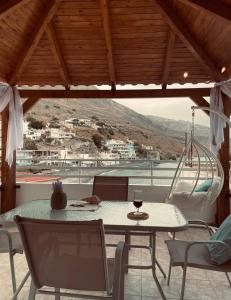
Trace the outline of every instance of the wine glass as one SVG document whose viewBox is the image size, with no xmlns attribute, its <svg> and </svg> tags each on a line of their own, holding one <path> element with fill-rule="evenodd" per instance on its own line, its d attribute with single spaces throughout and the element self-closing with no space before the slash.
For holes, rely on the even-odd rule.
<svg viewBox="0 0 231 300">
<path fill-rule="evenodd" d="M 134 190 L 134 193 L 133 204 L 137 209 L 137 211 L 133 214 L 139 215 L 142 213 L 138 211 L 140 210 L 139 209 L 142 205 L 142 190 Z"/>
</svg>

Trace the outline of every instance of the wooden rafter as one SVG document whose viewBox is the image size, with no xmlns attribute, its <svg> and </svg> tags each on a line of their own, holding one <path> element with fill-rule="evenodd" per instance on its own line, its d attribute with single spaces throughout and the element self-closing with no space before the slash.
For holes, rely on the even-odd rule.
<svg viewBox="0 0 231 300">
<path fill-rule="evenodd" d="M 32 96 L 26 100 L 23 104 L 23 114 L 27 113 L 34 105 L 38 102 L 39 98 L 35 96 Z"/>
<path fill-rule="evenodd" d="M 193 89 L 189 88 L 187 89 L 156 89 L 150 90 L 152 89 L 134 90 L 115 90 L 114 92 L 110 90 L 47 90 L 37 89 L 39 90 L 31 89 L 21 89 L 20 94 L 22 98 L 28 98 L 32 97 L 43 98 L 79 98 L 83 99 L 92 98 L 105 98 L 103 99 L 112 98 L 122 99 L 125 98 L 167 98 L 171 97 L 175 98 L 177 97 L 210 96 L 210 88 L 199 88 Z"/>
<path fill-rule="evenodd" d="M 227 4 L 226 3 L 219 0 L 178 0 L 193 7 L 200 8 L 207 10 L 207 11 L 225 19 L 229 21 L 231 21 L 231 5 Z"/>
<path fill-rule="evenodd" d="M 161 12 L 166 20 L 168 24 L 171 28 L 180 38 L 185 44 L 187 47 L 194 55 L 198 60 L 203 67 L 210 73 L 214 80 L 219 81 L 223 80 L 223 77 L 209 56 L 205 51 L 198 43 L 191 33 L 187 30 L 186 26 L 182 21 L 177 15 L 175 11 L 173 11 L 169 3 L 169 2 L 161 0 L 156 0 L 156 2 Z"/>
<path fill-rule="evenodd" d="M 51 20 L 46 29 L 46 31 L 51 49 L 52 52 L 56 61 L 60 74 L 64 83 L 64 86 L 68 89 L 71 84 L 71 80 L 70 80 L 69 76 L 65 63 L 60 46 L 56 38 L 54 27 Z"/>
<path fill-rule="evenodd" d="M 31 36 L 31 38 L 26 45 L 23 51 L 18 60 L 18 62 L 12 73 L 10 77 L 9 83 L 12 84 L 16 84 L 20 76 L 31 57 L 40 40 L 42 36 L 43 35 L 48 23 L 50 22 L 54 15 L 58 7 L 58 6 L 61 2 L 61 0 L 50 0 L 52 1 L 48 1 L 48 3 L 33 32 Z"/>
<path fill-rule="evenodd" d="M 169 34 L 167 48 L 165 58 L 163 70 L 162 79 L 161 78 L 162 88 L 165 89 L 167 85 L 168 74 L 169 76 L 170 65 L 171 57 L 174 46 L 175 40 L 175 33 L 173 33 L 170 29 Z"/>
<path fill-rule="evenodd" d="M 1 1 L 0 6 L 0 18 L 2 18 L 3 17 L 14 9 L 18 8 L 19 6 L 24 4 L 24 3 L 29 1 L 27 0 L 10 0 L 4 1 L 5 0 Z"/>
<path fill-rule="evenodd" d="M 208 102 L 201 96 L 196 96 L 197 95 L 193 96 L 190 96 L 190 99 L 198 106 L 207 107 L 209 108 L 210 106 Z M 208 115 L 209 117 L 209 113 L 208 111 L 203 111 Z"/>
<path fill-rule="evenodd" d="M 116 82 L 115 66 L 114 64 L 113 51 L 111 33 L 111 28 L 110 24 L 109 13 L 108 0 L 101 0 L 101 8 L 103 23 L 104 33 L 107 51 L 107 58 L 108 62 L 110 79 L 111 83 L 112 89 L 115 90 Z"/>
</svg>

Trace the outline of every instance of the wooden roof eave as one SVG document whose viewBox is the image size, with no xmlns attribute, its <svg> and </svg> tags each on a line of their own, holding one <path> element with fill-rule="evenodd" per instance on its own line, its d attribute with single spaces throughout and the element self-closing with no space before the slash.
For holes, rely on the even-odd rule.
<svg viewBox="0 0 231 300">
<path fill-rule="evenodd" d="M 224 78 L 220 72 L 218 70 L 214 63 L 209 56 L 205 51 L 198 43 L 192 35 L 187 29 L 185 25 L 182 21 L 177 15 L 176 12 L 173 12 L 168 2 L 160 0 L 156 0 L 156 3 L 167 22 L 171 28 L 180 38 L 185 44 L 187 47 L 198 60 L 203 68 L 213 77 L 215 81 L 222 81 Z"/>
<path fill-rule="evenodd" d="M 178 0 L 185 4 L 197 8 L 201 9 L 201 8 L 205 10 L 230 22 L 231 20 L 231 6 L 221 1 L 217 0 Z"/>
<path fill-rule="evenodd" d="M 31 36 L 31 38 L 24 48 L 24 49 L 18 60 L 18 62 L 12 73 L 10 77 L 9 82 L 11 85 L 15 85 L 18 81 L 25 67 L 32 56 L 34 51 L 38 44 L 41 38 L 44 33 L 48 23 L 50 22 L 54 15 L 57 10 L 58 7 L 61 2 L 61 0 L 50 0 L 52 1 L 48 1 L 48 3 L 34 30 Z"/>
<path fill-rule="evenodd" d="M 150 89 L 118 90 L 113 91 L 111 90 L 53 90 L 43 89 L 20 89 L 20 96 L 23 98 L 69 98 L 77 98 L 81 99 L 96 98 L 101 98 L 105 99 L 114 98 L 120 99 L 128 98 L 126 99 L 133 98 L 166 98 L 187 97 L 196 96 L 205 97 L 210 95 L 210 88 L 185 88 L 181 89 Z"/>
<path fill-rule="evenodd" d="M 8 14 L 15 9 L 19 8 L 22 5 L 27 2 L 29 1 L 27 0 L 8 0 L 6 1 L 1 1 L 0 8 L 0 18 L 2 18 L 6 15 Z"/>
</svg>

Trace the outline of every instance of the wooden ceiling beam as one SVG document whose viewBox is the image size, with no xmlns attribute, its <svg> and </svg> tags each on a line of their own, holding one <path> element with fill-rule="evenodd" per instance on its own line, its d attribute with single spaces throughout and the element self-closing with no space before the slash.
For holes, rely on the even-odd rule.
<svg viewBox="0 0 231 300">
<path fill-rule="evenodd" d="M 31 89 L 20 89 L 20 94 L 22 98 L 28 98 L 32 97 L 43 98 L 78 98 L 82 99 L 95 98 L 101 98 L 106 99 L 115 98 L 119 99 L 134 98 L 169 98 L 186 97 L 201 96 L 201 97 L 210 95 L 210 88 L 199 88 L 193 89 L 190 88 L 186 89 L 156 89 L 150 90 L 152 89 L 134 90 L 117 90 L 113 91 L 109 90 L 53 90 L 37 89 L 39 90 Z"/>
<path fill-rule="evenodd" d="M 231 5 L 227 4 L 226 3 L 219 0 L 178 0 L 193 7 L 201 9 L 201 8 L 206 10 L 207 11 L 216 15 L 217 16 L 221 17 L 226 20 L 229 21 L 231 21 Z"/>
<path fill-rule="evenodd" d="M 116 86 L 116 77 L 114 59 L 113 54 L 113 50 L 111 33 L 111 29 L 109 13 L 108 0 L 101 0 L 101 9 L 103 24 L 105 41 L 106 43 L 107 52 L 107 56 L 109 71 L 110 78 L 112 90 L 115 90 Z"/>
<path fill-rule="evenodd" d="M 20 7 L 20 5 L 22 5 L 26 2 L 28 2 L 28 0 L 6 0 L 8 1 L 3 0 L 2 2 L 1 0 L 0 7 L 0 18 L 4 17 L 6 15 L 12 11 L 14 9 L 16 9 Z"/>
<path fill-rule="evenodd" d="M 32 96 L 28 98 L 23 104 L 23 114 L 27 113 L 38 101 L 39 99 L 40 98 L 36 96 Z"/>
<path fill-rule="evenodd" d="M 15 67 L 10 77 L 9 82 L 11 85 L 15 85 L 19 79 L 25 67 L 29 61 L 42 36 L 44 33 L 48 23 L 50 22 L 57 10 L 58 6 L 61 2 L 61 0 L 53 0 L 46 2 L 48 3 L 34 30 L 29 41 L 24 44 L 26 44 L 24 49 L 20 55 L 18 59 L 17 65 Z"/>
<path fill-rule="evenodd" d="M 161 78 L 162 88 L 165 89 L 166 89 L 167 85 L 167 82 L 170 69 L 171 58 L 172 52 L 174 48 L 175 38 L 175 33 L 173 33 L 170 29 L 169 34 L 167 48 L 165 58 L 163 70 L 162 79 Z"/>
<path fill-rule="evenodd" d="M 204 107 L 208 107 L 209 108 L 210 106 L 208 102 L 201 96 L 193 95 L 195 96 L 190 96 L 190 99 L 198 106 Z M 208 116 L 210 115 L 209 112 L 210 111 L 204 111 Z"/>
<path fill-rule="evenodd" d="M 47 32 L 48 39 L 50 46 L 52 52 L 56 61 L 60 74 L 61 77 L 64 83 L 64 86 L 68 89 L 71 84 L 71 82 L 66 66 L 62 53 L 60 46 L 57 40 L 55 32 L 54 27 L 51 20 L 46 29 L 46 34 Z"/>
<path fill-rule="evenodd" d="M 190 50 L 207 72 L 209 72 L 215 81 L 221 81 L 224 79 L 221 73 L 220 73 L 215 65 L 211 59 L 205 51 L 199 44 L 192 35 L 187 29 L 186 26 L 173 10 L 169 3 L 165 0 L 156 0 L 156 3 L 171 29 L 176 33 L 185 44 L 189 50 Z"/>
</svg>

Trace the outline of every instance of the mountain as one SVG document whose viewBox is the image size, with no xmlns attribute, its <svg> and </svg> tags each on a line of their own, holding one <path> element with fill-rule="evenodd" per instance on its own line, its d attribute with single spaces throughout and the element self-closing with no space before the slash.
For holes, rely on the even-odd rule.
<svg viewBox="0 0 231 300">
<path fill-rule="evenodd" d="M 155 128 L 159 128 L 162 130 L 166 130 L 170 136 L 179 136 L 183 137 L 185 136 L 185 132 L 190 133 L 190 132 L 192 128 L 192 123 L 187 121 L 181 120 L 174 120 L 152 115 L 146 115 L 147 118 L 152 121 L 152 122 L 155 127 Z M 208 141 L 209 132 L 209 128 L 206 126 L 195 124 L 194 128 L 195 136 L 199 138 L 201 140 L 203 139 Z"/>
<path fill-rule="evenodd" d="M 101 131 L 100 133 L 105 139 L 112 138 L 116 138 L 124 140 L 129 139 L 136 141 L 139 144 L 149 145 L 153 146 L 153 149 L 158 150 L 164 156 L 168 158 L 172 155 L 179 155 L 183 149 L 184 141 L 184 132 L 190 127 L 188 122 L 171 120 L 154 116 L 145 116 L 134 111 L 110 99 L 42 99 L 26 114 L 48 123 L 55 117 L 62 121 L 71 118 L 85 118 L 96 119 L 104 123 L 113 128 L 113 135 L 110 136 L 107 130 Z M 92 136 L 96 133 L 96 130 L 91 128 L 78 128 L 75 133 L 76 135 L 76 139 L 87 140 L 92 140 Z M 198 129 L 202 137 L 206 136 L 206 127 L 200 126 Z"/>
</svg>

